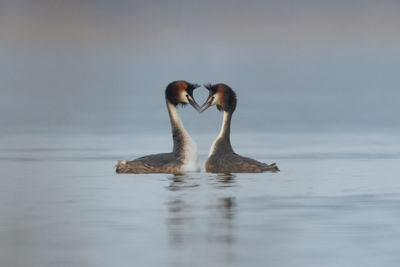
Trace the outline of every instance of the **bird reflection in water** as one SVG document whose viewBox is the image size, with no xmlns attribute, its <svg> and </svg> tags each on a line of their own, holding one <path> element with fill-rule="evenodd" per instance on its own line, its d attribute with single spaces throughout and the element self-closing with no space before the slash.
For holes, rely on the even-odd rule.
<svg viewBox="0 0 400 267">
<path fill-rule="evenodd" d="M 209 176 L 209 183 L 215 187 L 215 188 L 219 188 L 221 189 L 235 186 L 236 182 L 236 175 L 229 173 L 221 173 L 217 174 L 214 174 Z"/>
<path fill-rule="evenodd" d="M 192 207 L 186 199 L 185 191 L 198 187 L 200 184 L 196 182 L 196 178 L 188 174 L 174 174 L 167 179 L 171 181 L 167 188 L 170 191 L 175 192 L 176 190 L 177 195 L 174 195 L 173 199 L 167 203 L 170 216 L 168 217 L 167 222 L 169 233 L 173 247 L 178 248 L 184 246 L 186 242 L 185 239 L 187 239 L 187 233 L 193 228 L 194 218 L 192 214 Z"/>
<path fill-rule="evenodd" d="M 196 182 L 196 181 L 195 177 L 194 177 L 189 174 L 174 174 L 173 176 L 168 178 L 171 182 L 168 188 L 171 191 L 176 191 L 188 189 L 196 187 L 198 187 L 200 184 Z"/>
<path fill-rule="evenodd" d="M 237 204 L 235 196 L 228 196 L 220 197 L 208 194 L 204 196 L 204 194 L 210 190 L 202 188 L 211 186 L 217 189 L 227 189 L 235 184 L 235 176 L 230 174 L 217 174 L 211 175 L 206 183 L 200 183 L 204 176 L 193 174 L 186 175 L 176 175 L 167 178 L 171 181 L 167 189 L 173 193 L 169 202 L 167 202 L 168 213 L 167 224 L 168 233 L 170 240 L 170 253 L 172 266 L 190 266 L 194 261 L 198 250 L 205 252 L 207 257 L 229 265 L 233 260 L 232 244 L 235 242 L 234 233 L 234 221 Z M 196 201 L 196 198 L 205 198 L 210 200 L 205 206 L 199 206 L 200 201 Z"/>
</svg>

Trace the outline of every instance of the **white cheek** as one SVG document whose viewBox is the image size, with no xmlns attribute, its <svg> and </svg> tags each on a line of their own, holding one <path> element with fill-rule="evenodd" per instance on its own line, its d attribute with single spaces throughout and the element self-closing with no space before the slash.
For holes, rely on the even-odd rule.
<svg viewBox="0 0 400 267">
<path fill-rule="evenodd" d="M 218 95 L 216 95 L 215 94 L 214 99 L 211 104 L 212 105 L 216 105 L 218 102 Z"/>
<path fill-rule="evenodd" d="M 189 103 L 188 99 L 186 95 L 186 93 L 182 93 L 180 97 L 180 101 L 184 103 L 188 103 L 187 104 Z"/>
</svg>

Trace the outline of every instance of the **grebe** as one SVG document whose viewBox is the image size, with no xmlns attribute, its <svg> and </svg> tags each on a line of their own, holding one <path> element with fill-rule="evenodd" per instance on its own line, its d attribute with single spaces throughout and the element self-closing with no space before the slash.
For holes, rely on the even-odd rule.
<svg viewBox="0 0 400 267">
<path fill-rule="evenodd" d="M 200 108 L 193 98 L 193 90 L 200 86 L 199 85 L 189 83 L 185 81 L 174 81 L 169 84 L 166 89 L 165 92 L 166 103 L 170 119 L 173 138 L 173 151 L 170 153 L 155 154 L 146 156 L 130 161 L 122 160 L 118 161 L 116 169 L 116 173 L 178 173 L 194 171 L 199 171 L 197 160 L 198 160 L 197 145 L 185 129 L 183 125 L 177 110 L 177 105 L 180 104 L 184 105 L 189 104 L 193 106 L 199 112 Z"/>
<path fill-rule="evenodd" d="M 206 102 L 201 106 L 203 112 L 212 105 L 215 105 L 219 111 L 223 111 L 223 120 L 221 130 L 218 136 L 211 146 L 208 159 L 205 164 L 205 169 L 207 172 L 218 173 L 256 173 L 270 171 L 275 172 L 279 170 L 275 163 L 269 165 L 265 163 L 262 163 L 250 158 L 240 156 L 233 151 L 230 140 L 230 128 L 232 116 L 237 104 L 236 94 L 230 87 L 225 84 L 217 84 L 213 85 L 209 84 L 204 86 L 209 90 L 209 96 Z"/>
</svg>

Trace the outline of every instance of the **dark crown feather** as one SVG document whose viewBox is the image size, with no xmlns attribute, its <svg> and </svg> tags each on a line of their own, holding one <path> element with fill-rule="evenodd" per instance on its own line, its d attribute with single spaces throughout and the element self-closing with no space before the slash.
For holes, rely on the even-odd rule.
<svg viewBox="0 0 400 267">
<path fill-rule="evenodd" d="M 199 87 L 200 87 L 200 85 L 195 83 L 188 83 L 188 86 L 186 90 L 189 94 L 189 95 L 193 97 L 193 90 L 194 90 Z"/>
<path fill-rule="evenodd" d="M 215 93 L 216 93 L 217 88 L 216 87 L 216 86 L 210 83 L 206 83 L 205 85 L 204 83 L 204 87 L 209 90 L 210 94 L 211 95 Z"/>
</svg>

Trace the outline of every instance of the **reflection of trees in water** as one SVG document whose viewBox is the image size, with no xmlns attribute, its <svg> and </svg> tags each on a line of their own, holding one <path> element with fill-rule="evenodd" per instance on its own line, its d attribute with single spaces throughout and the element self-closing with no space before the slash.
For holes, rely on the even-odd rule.
<svg viewBox="0 0 400 267">
<path fill-rule="evenodd" d="M 234 223 L 236 208 L 236 202 L 235 197 L 210 198 L 211 203 L 208 203 L 204 206 L 199 206 L 192 197 L 191 190 L 197 191 L 200 184 L 198 179 L 204 179 L 204 176 L 196 178 L 188 175 L 175 175 L 168 178 L 171 182 L 167 189 L 176 193 L 171 201 L 167 203 L 169 215 L 167 220 L 167 224 L 170 240 L 171 249 L 175 257 L 173 262 L 174 266 L 187 266 L 193 260 L 191 256 L 196 257 L 196 252 L 199 249 L 206 251 L 206 255 L 224 263 L 231 263 L 233 260 L 232 250 L 231 246 L 234 241 Z M 233 186 L 235 183 L 235 176 L 230 174 L 216 174 L 209 177 L 208 184 L 217 189 L 221 189 Z"/>
</svg>

